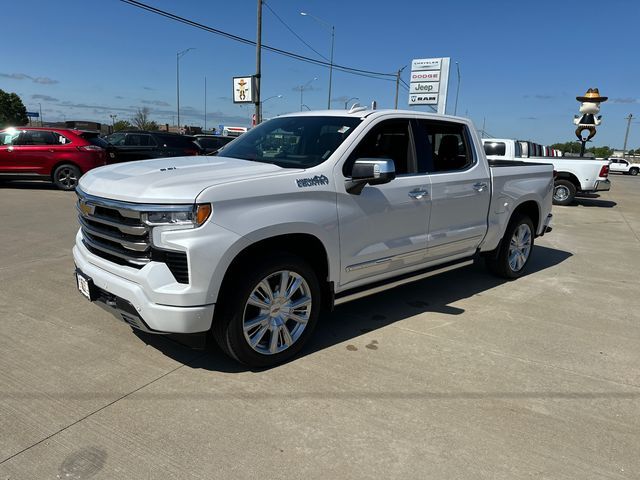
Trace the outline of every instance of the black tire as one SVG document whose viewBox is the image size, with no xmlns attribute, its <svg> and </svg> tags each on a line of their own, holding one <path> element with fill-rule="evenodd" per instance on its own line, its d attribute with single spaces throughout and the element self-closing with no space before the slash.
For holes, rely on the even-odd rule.
<svg viewBox="0 0 640 480">
<path fill-rule="evenodd" d="M 322 301 L 320 284 L 312 267 L 301 257 L 286 253 L 275 253 L 264 259 L 254 259 L 234 269 L 220 294 L 213 321 L 212 334 L 216 342 L 225 353 L 251 368 L 267 368 L 283 363 L 297 354 L 312 334 L 319 317 Z M 311 304 L 306 312 L 307 320 L 299 335 L 291 345 L 277 353 L 263 353 L 255 349 L 267 349 L 274 336 L 270 326 L 261 337 L 267 345 L 263 345 L 261 340 L 255 348 L 250 345 L 244 331 L 245 314 L 250 317 L 254 315 L 263 317 L 268 316 L 267 323 L 274 321 L 273 315 L 279 318 L 286 319 L 287 317 L 278 317 L 279 310 L 266 311 L 248 304 L 250 296 L 263 280 L 273 279 L 281 271 L 291 272 L 305 280 L 304 285 L 311 299 Z M 284 327 L 289 333 L 289 337 L 293 339 L 297 323 L 293 320 L 285 320 Z M 267 326 L 256 325 L 257 329 L 252 331 L 256 338 L 259 334 L 259 330 Z M 276 286 L 272 292 L 277 296 L 280 291 Z M 278 335 L 276 343 L 282 338 Z"/>
<path fill-rule="evenodd" d="M 639 171 L 639 169 L 635 167 L 634 167 L 629 170 L 629 174 L 634 176 L 638 175 Z"/>
<path fill-rule="evenodd" d="M 51 179 L 56 187 L 61 190 L 70 191 L 75 190 L 81 175 L 80 169 L 76 166 L 72 164 L 62 164 L 56 168 Z"/>
<path fill-rule="evenodd" d="M 553 201 L 553 205 L 559 205 L 563 206 L 570 205 L 574 201 L 576 193 L 576 187 L 571 181 L 564 179 L 557 179 L 554 184 Z"/>
<path fill-rule="evenodd" d="M 532 220 L 528 216 L 516 214 L 511 220 L 497 249 L 489 253 L 485 258 L 487 266 L 492 273 L 503 278 L 510 279 L 520 278 L 524 273 L 532 253 L 534 246 L 534 242 L 535 232 Z M 530 247 L 523 264 L 519 268 L 515 268 L 511 265 L 509 257 L 511 244 L 515 234 L 522 225 L 527 225 L 530 235 Z"/>
</svg>

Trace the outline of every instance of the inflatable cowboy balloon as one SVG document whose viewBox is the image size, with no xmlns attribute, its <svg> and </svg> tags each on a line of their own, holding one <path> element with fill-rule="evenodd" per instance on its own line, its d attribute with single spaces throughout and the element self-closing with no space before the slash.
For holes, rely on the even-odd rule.
<svg viewBox="0 0 640 480">
<path fill-rule="evenodd" d="M 602 116 L 595 116 L 600 110 L 600 103 L 605 101 L 609 98 L 601 96 L 597 88 L 589 88 L 584 96 L 579 96 L 575 98 L 581 103 L 580 110 L 581 116 L 577 115 L 574 118 L 574 124 L 578 126 L 575 131 L 576 135 L 582 143 L 582 149 L 581 156 L 584 155 L 584 151 L 585 143 L 595 136 L 596 132 L 596 127 L 600 125 Z M 586 138 L 582 136 L 582 131 L 588 131 L 588 135 Z"/>
</svg>

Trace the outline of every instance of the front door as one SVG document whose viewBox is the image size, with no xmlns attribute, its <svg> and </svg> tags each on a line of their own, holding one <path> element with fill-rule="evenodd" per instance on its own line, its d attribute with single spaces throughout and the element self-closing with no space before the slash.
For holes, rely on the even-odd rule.
<svg viewBox="0 0 640 480">
<path fill-rule="evenodd" d="M 383 277 L 399 273 L 423 262 L 425 258 L 430 209 L 429 196 L 430 185 L 428 175 L 418 174 L 411 120 L 406 119 L 381 120 L 359 139 L 354 149 L 345 155 L 346 160 L 336 166 L 335 176 L 338 192 L 337 197 L 341 253 L 341 268 L 340 283 L 341 287 L 357 286 L 358 281 L 378 276 Z M 366 185 L 360 194 L 349 194 L 344 186 L 350 177 L 353 164 L 357 158 L 389 158 L 394 161 L 397 177 L 389 183 L 375 186 Z"/>
</svg>

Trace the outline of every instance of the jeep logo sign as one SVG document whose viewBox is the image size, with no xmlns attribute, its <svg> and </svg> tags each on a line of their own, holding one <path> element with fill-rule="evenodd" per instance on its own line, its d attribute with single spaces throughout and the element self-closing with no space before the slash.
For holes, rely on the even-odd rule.
<svg viewBox="0 0 640 480">
<path fill-rule="evenodd" d="M 410 93 L 437 93 L 439 90 L 439 82 L 417 82 L 410 84 Z"/>
</svg>

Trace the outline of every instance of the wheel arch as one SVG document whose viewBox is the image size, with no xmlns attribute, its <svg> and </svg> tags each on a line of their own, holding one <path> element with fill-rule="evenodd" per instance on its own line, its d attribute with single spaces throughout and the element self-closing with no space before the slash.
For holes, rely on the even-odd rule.
<svg viewBox="0 0 640 480">
<path fill-rule="evenodd" d="M 581 184 L 579 180 L 576 175 L 570 172 L 558 172 L 556 176 L 556 180 L 564 179 L 565 180 L 569 180 L 575 186 L 578 191 L 582 189 Z"/>
<path fill-rule="evenodd" d="M 81 175 L 85 173 L 82 167 L 76 162 L 72 160 L 65 159 L 61 159 L 56 162 L 52 167 L 50 172 L 50 176 L 52 181 L 54 180 L 54 174 L 55 172 L 60 166 L 65 165 L 71 165 L 79 169 Z"/>
<path fill-rule="evenodd" d="M 217 289 L 216 302 L 220 298 L 225 296 L 225 290 L 230 288 L 238 274 L 251 263 L 251 258 L 271 252 L 283 252 L 295 254 L 306 260 L 318 274 L 318 280 L 321 286 L 324 301 L 332 301 L 333 291 L 331 277 L 331 267 L 327 248 L 319 237 L 310 233 L 284 233 L 258 239 L 239 247 L 236 252 L 226 265 L 221 268 L 223 271 Z"/>
</svg>

